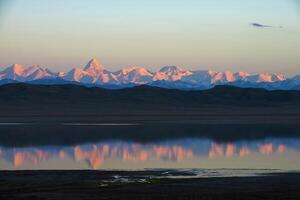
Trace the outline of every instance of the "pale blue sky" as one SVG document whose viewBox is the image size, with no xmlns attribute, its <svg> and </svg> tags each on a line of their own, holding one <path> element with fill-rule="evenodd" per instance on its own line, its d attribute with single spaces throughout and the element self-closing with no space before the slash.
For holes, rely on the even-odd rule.
<svg viewBox="0 0 300 200">
<path fill-rule="evenodd" d="M 139 0 L 0 0 L 0 66 L 6 66 L 15 62 L 27 65 L 39 64 L 47 66 L 57 71 L 70 69 L 72 67 L 83 65 L 92 57 L 96 57 L 109 69 L 113 70 L 133 65 L 144 66 L 155 70 L 164 65 L 175 65 L 192 69 L 202 69 L 225 70 L 257 72 L 269 71 L 287 74 L 300 74 L 300 14 L 297 0 L 254 0 L 248 1 L 226 0 L 153 0 L 149 1 Z M 259 28 L 251 26 L 251 22 L 274 26 L 273 28 Z M 285 28 L 276 28 L 281 25 Z"/>
</svg>

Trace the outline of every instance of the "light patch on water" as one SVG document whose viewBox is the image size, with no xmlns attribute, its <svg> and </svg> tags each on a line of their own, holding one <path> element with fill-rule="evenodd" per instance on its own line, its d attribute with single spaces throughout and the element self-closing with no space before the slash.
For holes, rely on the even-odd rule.
<svg viewBox="0 0 300 200">
<path fill-rule="evenodd" d="M 25 125 L 30 125 L 30 123 L 18 123 L 15 122 L 11 123 L 0 123 L 0 126 L 12 126 Z"/>
<path fill-rule="evenodd" d="M 62 125 L 67 126 L 135 126 L 139 124 L 127 123 L 62 123 Z"/>
</svg>

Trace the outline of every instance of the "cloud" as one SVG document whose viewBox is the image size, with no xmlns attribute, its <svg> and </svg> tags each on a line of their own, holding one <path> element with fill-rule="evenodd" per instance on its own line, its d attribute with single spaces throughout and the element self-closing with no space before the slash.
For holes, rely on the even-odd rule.
<svg viewBox="0 0 300 200">
<path fill-rule="evenodd" d="M 251 26 L 259 28 L 283 28 L 283 26 L 274 26 L 268 25 L 257 23 L 250 23 Z"/>
</svg>

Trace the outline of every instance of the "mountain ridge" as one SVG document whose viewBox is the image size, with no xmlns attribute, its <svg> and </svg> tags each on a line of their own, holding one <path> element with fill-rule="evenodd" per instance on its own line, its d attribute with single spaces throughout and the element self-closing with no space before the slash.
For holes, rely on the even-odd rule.
<svg viewBox="0 0 300 200">
<path fill-rule="evenodd" d="M 112 72 L 106 69 L 94 58 L 83 67 L 76 67 L 67 72 L 59 72 L 55 73 L 47 68 L 44 68 L 37 65 L 36 66 L 26 67 L 19 64 L 15 64 L 5 69 L 0 72 L 0 85 L 2 80 L 8 80 L 22 82 L 37 82 L 41 81 L 45 83 L 44 79 L 48 80 L 49 84 L 59 84 L 55 81 L 59 79 L 71 82 L 86 85 L 95 85 L 105 87 L 110 85 L 119 88 L 135 85 L 141 85 L 146 84 L 163 88 L 189 90 L 200 90 L 212 88 L 218 85 L 231 85 L 239 87 L 245 87 L 262 88 L 270 90 L 288 90 L 293 89 L 300 90 L 300 75 L 291 78 L 287 78 L 283 75 L 272 73 L 251 74 L 246 72 L 233 72 L 229 71 L 221 72 L 217 72 L 210 70 L 188 70 L 175 66 L 164 66 L 158 72 L 153 72 L 143 67 L 136 66 Z"/>
</svg>

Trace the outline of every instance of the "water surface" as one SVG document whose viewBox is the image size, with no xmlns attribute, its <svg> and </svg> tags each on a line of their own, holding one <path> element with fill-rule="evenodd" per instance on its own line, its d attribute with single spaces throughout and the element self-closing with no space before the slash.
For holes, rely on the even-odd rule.
<svg viewBox="0 0 300 200">
<path fill-rule="evenodd" d="M 123 124 L 115 124 L 116 129 L 109 127 L 90 124 L 91 128 L 86 124 L 75 124 L 45 127 L 40 125 L 33 126 L 27 125 L 22 127 L 10 125 L 0 129 L 0 170 L 7 170 L 125 170 L 165 169 L 196 170 L 198 174 L 213 176 L 219 173 L 224 175 L 241 174 L 249 174 L 249 170 L 256 173 L 260 170 L 275 170 L 292 171 L 300 169 L 300 137 L 298 137 L 298 127 L 282 127 L 277 129 L 273 127 L 246 127 L 242 126 L 218 127 L 195 127 L 185 126 L 177 127 L 176 131 L 171 126 L 159 127 L 129 126 L 124 128 Z"/>
</svg>

